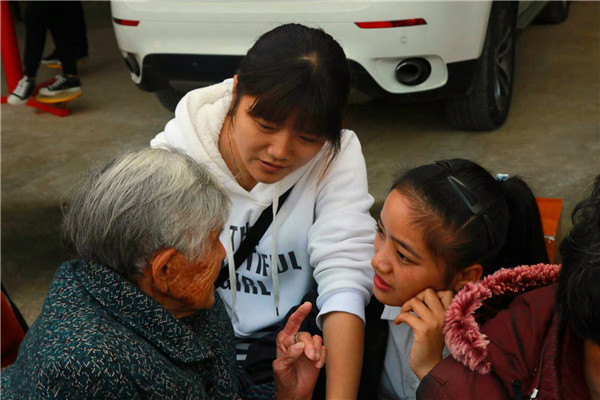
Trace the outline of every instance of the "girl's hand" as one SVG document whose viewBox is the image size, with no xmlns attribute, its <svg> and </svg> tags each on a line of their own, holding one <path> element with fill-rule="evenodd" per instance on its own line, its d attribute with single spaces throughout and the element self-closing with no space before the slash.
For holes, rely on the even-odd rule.
<svg viewBox="0 0 600 400">
<path fill-rule="evenodd" d="M 442 332 L 445 311 L 451 303 L 453 298 L 453 291 L 440 291 L 436 292 L 430 288 L 420 293 L 416 296 L 405 303 L 402 307 L 401 313 L 395 319 L 395 324 L 406 323 L 413 329 L 413 344 L 411 352 L 411 368 L 420 380 L 441 360 L 444 346 L 444 340 Z"/>
</svg>

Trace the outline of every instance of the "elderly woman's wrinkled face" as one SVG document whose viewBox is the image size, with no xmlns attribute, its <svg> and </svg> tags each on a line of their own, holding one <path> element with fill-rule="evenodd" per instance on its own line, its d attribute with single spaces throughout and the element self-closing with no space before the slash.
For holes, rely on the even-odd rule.
<svg viewBox="0 0 600 400">
<path fill-rule="evenodd" d="M 214 303 L 214 283 L 219 273 L 222 261 L 225 257 L 226 253 L 219 239 L 220 231 L 213 231 L 210 235 L 210 242 L 208 248 L 208 252 L 196 263 L 189 262 L 185 259 L 184 255 L 178 252 L 174 257 L 179 258 L 173 260 L 178 263 L 181 263 L 182 267 L 177 269 L 177 274 L 171 277 L 168 283 L 170 295 L 177 299 L 187 308 L 191 310 L 209 309 Z"/>
</svg>

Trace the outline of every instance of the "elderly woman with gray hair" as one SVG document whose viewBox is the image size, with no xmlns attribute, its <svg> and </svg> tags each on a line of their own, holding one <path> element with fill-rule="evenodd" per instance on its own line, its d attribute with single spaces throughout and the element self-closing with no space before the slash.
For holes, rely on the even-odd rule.
<svg viewBox="0 0 600 400">
<path fill-rule="evenodd" d="M 301 322 L 310 310 L 310 303 L 301 306 L 278 336 L 278 359 L 272 364 L 276 378 L 275 385 L 260 387 L 247 385 L 235 368 L 233 332 L 223 304 L 213 288 L 225 252 L 219 240 L 219 234 L 228 215 L 229 203 L 224 191 L 202 166 L 175 150 L 144 149 L 120 156 L 102 168 L 92 171 L 87 180 L 75 194 L 65 215 L 64 232 L 67 243 L 79 258 L 60 266 L 50 287 L 41 315 L 31 328 L 22 344 L 15 364 L 4 371 L 1 378 L 3 398 L 45 398 L 193 399 L 280 398 L 310 398 L 319 370 L 325 362 L 326 351 L 319 336 L 295 344 L 295 337 Z"/>
</svg>

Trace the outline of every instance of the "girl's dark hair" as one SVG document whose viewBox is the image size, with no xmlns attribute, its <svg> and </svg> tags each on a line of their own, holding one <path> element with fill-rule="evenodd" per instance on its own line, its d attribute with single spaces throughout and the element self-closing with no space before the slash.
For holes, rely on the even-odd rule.
<svg viewBox="0 0 600 400">
<path fill-rule="evenodd" d="M 449 282 L 457 272 L 478 262 L 483 268 L 483 274 L 487 275 L 502 267 L 513 267 L 526 264 L 547 263 L 548 259 L 539 212 L 535 198 L 527 184 L 518 177 L 512 177 L 504 181 L 499 181 L 478 164 L 463 158 L 439 161 L 409 170 L 393 183 L 392 190 L 398 190 L 409 199 L 413 212 L 414 222 L 422 231 L 427 249 L 438 259 L 444 262 L 446 278 Z"/>
<path fill-rule="evenodd" d="M 257 97 L 248 114 L 278 124 L 283 124 L 290 116 L 294 116 L 294 126 L 296 130 L 324 136 L 330 144 L 334 156 L 339 151 L 343 116 L 350 89 L 350 75 L 349 66 L 343 49 L 331 36 L 320 29 L 311 28 L 298 24 L 286 24 L 278 27 L 262 35 L 250 49 L 241 63 L 238 73 L 235 101 L 230 110 L 230 114 L 234 113 L 242 96 L 247 95 Z"/>
<path fill-rule="evenodd" d="M 572 214 L 573 228 L 560 245 L 560 251 L 563 263 L 559 278 L 559 284 L 557 289 L 555 305 L 561 324 L 561 332 L 569 322 L 579 337 L 589 339 L 600 346 L 600 271 L 600 176 L 597 176 L 591 195 L 576 206 Z"/>
</svg>

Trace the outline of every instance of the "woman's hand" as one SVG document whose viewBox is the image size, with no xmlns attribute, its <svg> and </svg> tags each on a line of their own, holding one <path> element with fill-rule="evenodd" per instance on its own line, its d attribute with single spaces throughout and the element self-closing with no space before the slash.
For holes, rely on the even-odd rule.
<svg viewBox="0 0 600 400">
<path fill-rule="evenodd" d="M 453 291 L 440 291 L 436 292 L 430 288 L 420 293 L 416 296 L 405 303 L 402 307 L 401 312 L 395 319 L 395 324 L 406 323 L 413 329 L 413 344 L 411 352 L 411 368 L 420 380 L 441 360 L 444 346 L 444 340 L 442 331 L 444 319 L 444 313 L 452 301 L 453 295 Z"/>
<path fill-rule="evenodd" d="M 317 335 L 312 336 L 306 332 L 297 333 L 301 323 L 310 312 L 312 307 L 311 303 L 307 302 L 302 305 L 292 314 L 283 330 L 277 335 L 277 358 L 273 363 L 273 367 L 277 399 L 310 399 L 320 371 L 325 363 L 327 351 L 323 344 L 321 336 Z"/>
</svg>

